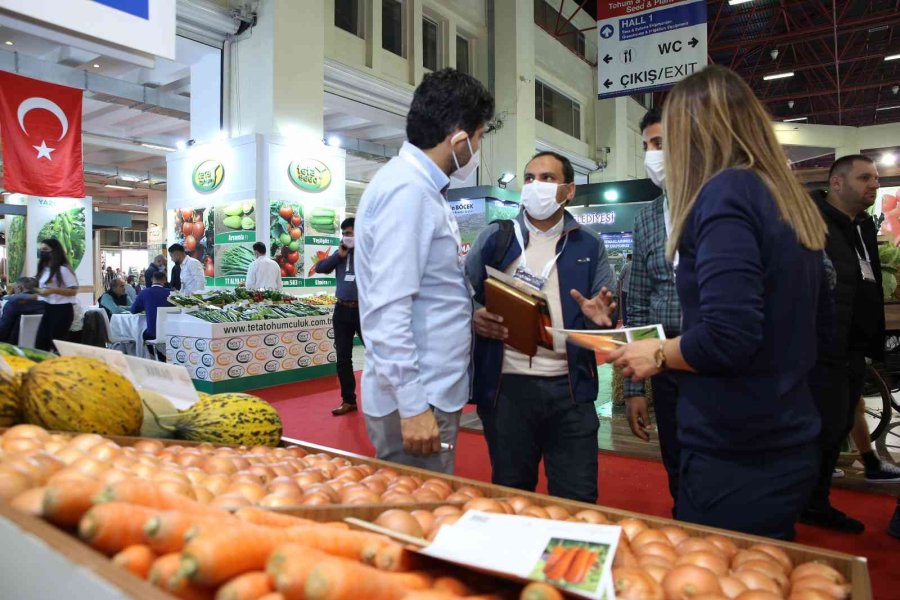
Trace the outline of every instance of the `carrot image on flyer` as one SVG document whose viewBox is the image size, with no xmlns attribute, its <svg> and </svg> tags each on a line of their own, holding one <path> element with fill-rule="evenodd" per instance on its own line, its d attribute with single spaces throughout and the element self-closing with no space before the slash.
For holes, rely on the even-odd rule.
<svg viewBox="0 0 900 600">
<path fill-rule="evenodd" d="M 529 578 L 538 581 L 544 581 L 565 589 L 588 591 L 595 591 L 599 586 L 602 574 L 602 566 L 609 549 L 607 545 L 590 542 L 553 538 L 549 542 Z"/>
</svg>

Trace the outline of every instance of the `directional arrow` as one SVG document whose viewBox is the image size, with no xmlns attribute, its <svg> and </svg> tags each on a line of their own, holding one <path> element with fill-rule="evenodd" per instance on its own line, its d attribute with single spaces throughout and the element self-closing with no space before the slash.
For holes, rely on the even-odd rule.
<svg viewBox="0 0 900 600">
<path fill-rule="evenodd" d="M 604 87 L 608 88 L 606 89 L 610 88 L 613 83 L 610 79 L 606 79 L 604 83 Z"/>
<path fill-rule="evenodd" d="M 697 46 L 699 42 L 698 41 L 696 38 L 692 37 L 692 39 L 688 42 L 688 46 L 689 45 L 693 48 Z"/>
<path fill-rule="evenodd" d="M 613 60 L 611 56 L 608 53 L 605 57 L 604 55 L 603 61 L 607 64 L 608 64 Z"/>
</svg>

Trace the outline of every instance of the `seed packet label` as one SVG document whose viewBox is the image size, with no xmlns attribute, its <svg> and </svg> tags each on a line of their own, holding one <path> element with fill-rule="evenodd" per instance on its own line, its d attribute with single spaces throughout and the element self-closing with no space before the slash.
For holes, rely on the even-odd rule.
<svg viewBox="0 0 900 600">
<path fill-rule="evenodd" d="M 61 356 L 78 356 L 97 359 L 102 361 L 128 379 L 133 384 L 138 385 L 130 367 L 125 355 L 119 351 L 58 340 L 54 340 L 54 343 Z"/>
<path fill-rule="evenodd" d="M 177 409 L 186 409 L 200 400 L 187 369 L 183 365 L 171 364 L 130 356 L 125 356 L 126 360 L 134 377 L 135 385 L 139 388 L 163 393 Z"/>
<path fill-rule="evenodd" d="M 432 557 L 505 575 L 549 583 L 580 597 L 611 600 L 615 598 L 611 573 L 612 564 L 622 527 L 557 521 L 475 511 L 468 511 L 455 524 L 442 527 L 434 541 L 419 552 Z M 570 555 L 564 563 L 558 560 L 565 555 Z M 561 569 L 560 564 L 566 564 L 572 568 Z"/>
</svg>

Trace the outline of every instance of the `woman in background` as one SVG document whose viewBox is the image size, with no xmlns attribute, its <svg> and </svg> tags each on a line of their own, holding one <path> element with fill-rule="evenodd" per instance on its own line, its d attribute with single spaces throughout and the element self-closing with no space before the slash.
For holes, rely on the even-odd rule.
<svg viewBox="0 0 900 600">
<path fill-rule="evenodd" d="M 663 123 L 666 139 L 667 188 L 672 221 L 668 259 L 677 259 L 676 285 L 683 312 L 682 336 L 674 339 L 637 341 L 613 352 L 610 360 L 623 369 L 623 375 L 641 381 L 667 368 L 679 372 L 678 435 L 683 447 L 676 519 L 783 539 L 793 539 L 794 525 L 814 486 L 819 458 L 815 443 L 821 424 L 807 382 L 817 354 L 817 328 L 826 326 L 829 304 L 823 257 L 826 229 L 818 209 L 791 171 L 766 111 L 742 78 L 724 67 L 710 66 L 676 84 L 665 103 Z"/>
<path fill-rule="evenodd" d="M 37 332 L 35 344 L 37 349 L 48 351 L 53 350 L 53 339 L 67 340 L 74 316 L 73 305 L 77 303 L 78 282 L 74 272 L 60 243 L 54 239 L 43 239 L 40 244 L 40 256 L 37 275 L 39 286 L 37 293 L 39 300 L 45 303 L 44 312 Z"/>
</svg>

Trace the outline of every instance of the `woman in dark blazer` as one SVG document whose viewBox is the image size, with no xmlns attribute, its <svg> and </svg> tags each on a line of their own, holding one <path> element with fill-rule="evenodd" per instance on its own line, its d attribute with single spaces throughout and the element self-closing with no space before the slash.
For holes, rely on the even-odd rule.
<svg viewBox="0 0 900 600">
<path fill-rule="evenodd" d="M 784 539 L 793 539 L 795 523 L 811 492 L 819 459 L 815 442 L 821 425 L 807 382 L 817 354 L 817 337 L 830 309 L 823 259 L 826 227 L 819 211 L 791 171 L 766 111 L 740 76 L 723 67 L 710 66 L 678 83 L 666 101 L 663 124 L 666 140 L 666 184 L 672 215 L 669 257 L 677 262 L 676 283 L 683 314 L 682 335 L 674 339 L 638 341 L 613 352 L 611 359 L 627 376 L 639 381 L 668 368 L 678 373 L 678 435 L 683 447 L 676 519 Z"/>
</svg>

